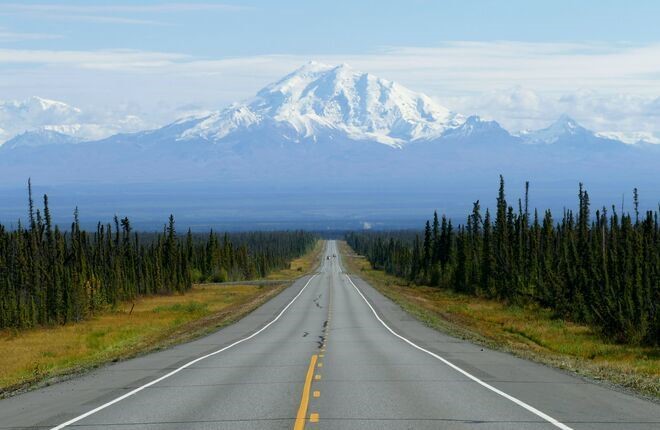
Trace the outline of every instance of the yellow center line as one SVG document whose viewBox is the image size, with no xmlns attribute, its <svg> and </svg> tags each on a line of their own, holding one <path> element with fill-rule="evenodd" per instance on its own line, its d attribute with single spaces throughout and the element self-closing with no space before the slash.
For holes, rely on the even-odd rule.
<svg viewBox="0 0 660 430">
<path fill-rule="evenodd" d="M 318 381 L 321 380 L 321 374 L 314 374 L 314 368 L 323 368 L 323 362 L 317 362 L 319 357 L 323 359 L 327 347 L 329 330 L 329 324 L 332 318 L 332 306 L 333 302 L 332 291 L 330 289 L 328 311 L 326 326 L 323 331 L 324 335 L 320 350 L 320 354 L 312 356 L 307 374 L 300 405 L 293 430 L 303 430 L 306 422 L 306 415 L 309 404 L 309 399 L 312 380 Z M 309 415 L 309 423 L 319 423 L 319 414 L 314 412 Z M 320 390 L 316 390 L 311 394 L 315 398 L 320 398 Z"/>
<path fill-rule="evenodd" d="M 307 411 L 312 380 L 314 374 L 314 370 L 316 366 L 317 359 L 317 355 L 312 355 L 309 368 L 307 373 L 303 390 L 300 404 L 295 423 L 294 430 L 300 430 L 304 429 Z"/>
</svg>

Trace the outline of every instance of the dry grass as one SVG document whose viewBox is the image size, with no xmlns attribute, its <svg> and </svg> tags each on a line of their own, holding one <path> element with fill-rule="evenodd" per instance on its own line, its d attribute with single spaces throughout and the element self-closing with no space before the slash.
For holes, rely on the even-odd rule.
<svg viewBox="0 0 660 430">
<path fill-rule="evenodd" d="M 372 268 L 366 258 L 357 258 L 346 244 L 342 242 L 341 246 L 345 264 L 350 271 L 359 275 L 388 297 L 432 327 L 500 349 L 511 352 L 519 356 L 578 373 L 591 378 L 610 382 L 655 399 L 660 399 L 660 348 L 642 347 L 608 343 L 587 326 L 576 324 L 553 318 L 551 312 L 538 306 L 518 307 L 507 306 L 497 301 L 478 298 L 429 287 L 410 286 L 403 280 Z"/>
<path fill-rule="evenodd" d="M 220 286 L 212 285 L 197 285 L 186 295 L 158 296 L 140 299 L 129 315 L 133 303 L 123 303 L 114 310 L 106 311 L 91 319 L 80 323 L 21 331 L 5 330 L 0 332 L 0 349 L 4 352 L 0 357 L 0 391 L 7 392 L 50 377 L 69 374 L 107 362 L 134 356 L 139 353 L 187 339 L 202 329 L 196 322 L 206 320 L 204 327 L 214 328 L 227 323 L 254 308 L 254 304 L 260 303 L 282 288 L 277 286 L 239 285 Z"/>
<path fill-rule="evenodd" d="M 194 286 L 192 290 L 184 295 L 155 296 L 139 299 L 134 305 L 130 302 L 122 303 L 115 309 L 105 311 L 88 320 L 74 324 L 27 330 L 1 330 L 0 336 L 0 398 L 35 385 L 101 365 L 108 362 L 124 359 L 200 336 L 239 319 L 284 289 L 289 283 L 283 280 L 293 279 L 313 270 L 323 249 L 323 242 L 319 241 L 311 253 L 293 261 L 289 269 L 271 274 L 268 280 L 282 280 L 281 284 L 273 283 L 258 285 L 252 282 L 242 285 L 203 284 Z"/>
</svg>

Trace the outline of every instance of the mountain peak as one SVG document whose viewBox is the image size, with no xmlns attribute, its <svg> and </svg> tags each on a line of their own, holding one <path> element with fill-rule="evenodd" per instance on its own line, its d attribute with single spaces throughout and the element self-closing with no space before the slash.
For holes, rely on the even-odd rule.
<svg viewBox="0 0 660 430">
<path fill-rule="evenodd" d="M 476 115 L 470 115 L 460 127 L 450 129 L 441 136 L 446 139 L 457 139 L 463 141 L 469 141 L 473 142 L 483 140 L 489 144 L 500 142 L 508 141 L 512 138 L 510 134 L 500 126 L 500 124 L 492 120 L 486 120 Z"/>
<path fill-rule="evenodd" d="M 80 109 L 69 105 L 66 103 L 59 101 L 44 98 L 37 96 L 32 96 L 22 103 L 25 106 L 35 107 L 44 111 L 50 110 L 54 110 L 64 112 L 77 114 L 82 113 Z"/>
<path fill-rule="evenodd" d="M 25 132 L 18 135 L 4 143 L 0 147 L 4 149 L 14 149 L 24 147 L 37 147 L 49 145 L 55 145 L 79 143 L 80 139 L 57 131 L 46 128 L 41 128 L 34 130 Z"/>
<path fill-rule="evenodd" d="M 549 127 L 564 130 L 565 132 L 574 133 L 584 128 L 580 125 L 571 117 L 567 114 L 563 114 Z"/>
<path fill-rule="evenodd" d="M 280 129 L 287 129 L 300 138 L 318 140 L 328 133 L 340 133 L 351 139 L 374 141 L 397 147 L 412 141 L 436 138 L 448 129 L 458 127 L 463 121 L 463 117 L 436 103 L 426 95 L 412 91 L 401 85 L 354 69 L 347 64 L 331 65 L 315 62 L 309 62 L 281 79 L 260 90 L 254 98 L 243 104 L 240 108 L 234 105 L 205 122 L 204 131 L 189 133 L 184 138 L 202 137 L 220 139 L 234 131 L 266 124 L 276 125 Z M 248 120 L 237 121 L 236 115 L 240 113 L 240 118 Z"/>
<path fill-rule="evenodd" d="M 618 149 L 623 144 L 619 141 L 615 140 L 611 137 L 596 133 L 582 126 L 569 116 L 565 114 L 560 116 L 557 120 L 547 127 L 540 130 L 524 133 L 520 136 L 524 142 L 531 144 L 561 145 L 563 147 L 567 147 L 582 148 L 592 150 L 596 144 L 599 148 L 614 149 Z"/>
<path fill-rule="evenodd" d="M 39 116 L 47 115 L 60 117 L 65 116 L 79 115 L 82 111 L 78 108 L 74 107 L 63 102 L 36 96 L 32 96 L 23 100 L 0 101 L 0 114 L 8 115 Z"/>
</svg>

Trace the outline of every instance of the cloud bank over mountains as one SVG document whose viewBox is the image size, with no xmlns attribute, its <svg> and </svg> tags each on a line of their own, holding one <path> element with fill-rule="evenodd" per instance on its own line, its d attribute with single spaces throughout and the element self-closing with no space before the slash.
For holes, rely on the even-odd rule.
<svg viewBox="0 0 660 430">
<path fill-rule="evenodd" d="M 358 69 L 367 70 L 424 93 L 452 110 L 494 118 L 511 130 L 540 128 L 565 112 L 589 128 L 601 132 L 625 134 L 627 141 L 641 134 L 655 138 L 660 135 L 660 44 L 641 45 L 585 43 L 531 43 L 495 41 L 491 42 L 446 42 L 434 47 L 387 47 L 367 54 L 325 55 L 263 55 L 226 58 L 202 58 L 188 54 L 135 50 L 58 50 L 0 49 L 0 84 L 4 99 L 22 100 L 34 95 L 67 102 L 76 106 L 95 106 L 107 116 L 117 116 L 114 106 L 134 106 L 132 114 L 152 125 L 168 123 L 181 116 L 181 106 L 191 106 L 196 109 L 211 110 L 248 97 L 262 87 L 312 58 L 328 64 L 347 63 Z"/>
<path fill-rule="evenodd" d="M 580 90 L 570 94 L 547 95 L 519 86 L 513 88 L 488 92 L 475 96 L 450 97 L 444 101 L 411 91 L 399 84 L 368 73 L 363 74 L 344 64 L 335 67 L 312 61 L 303 67 L 262 89 L 244 104 L 233 103 L 234 108 L 217 111 L 205 108 L 204 104 L 190 103 L 176 106 L 171 103 L 159 107 L 170 111 L 168 122 L 191 116 L 206 118 L 197 128 L 207 127 L 204 133 L 222 137 L 232 131 L 231 120 L 247 124 L 261 121 L 264 108 L 275 110 L 274 117 L 289 120 L 298 133 L 314 135 L 314 128 L 329 123 L 343 123 L 344 131 L 361 139 L 370 138 L 375 141 L 396 146 L 401 142 L 440 137 L 446 129 L 460 125 L 467 116 L 478 114 L 481 118 L 495 119 L 514 136 L 526 136 L 531 130 L 544 128 L 561 117 L 590 119 L 598 136 L 631 144 L 642 142 L 660 144 L 660 132 L 655 132 L 660 116 L 660 97 L 615 95 L 606 96 L 590 90 Z M 33 96 L 26 99 L 0 101 L 0 144 L 26 131 L 50 131 L 73 137 L 75 141 L 99 140 L 119 133 L 129 133 L 155 128 L 163 124 L 143 112 L 137 104 L 118 106 L 113 109 L 84 110 L 60 101 Z M 320 99 L 305 89 L 305 85 L 324 86 L 328 79 L 350 84 L 344 90 L 352 117 L 348 119 L 335 117 L 341 109 L 336 100 L 321 113 L 318 107 L 329 102 L 322 94 Z M 375 108 L 383 109 L 381 118 L 371 118 L 372 123 L 356 125 Z M 396 130 L 387 129 L 400 112 L 403 119 Z M 368 90 L 364 95 L 358 92 Z"/>
</svg>

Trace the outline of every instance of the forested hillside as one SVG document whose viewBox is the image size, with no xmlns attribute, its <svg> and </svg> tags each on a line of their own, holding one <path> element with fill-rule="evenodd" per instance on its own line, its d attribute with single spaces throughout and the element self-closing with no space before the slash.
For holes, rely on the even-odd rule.
<svg viewBox="0 0 660 430">
<path fill-rule="evenodd" d="M 597 209 L 592 217 L 588 192 L 580 184 L 577 211 L 567 210 L 557 220 L 550 211 L 529 213 L 527 184 L 524 200 L 518 200 L 516 209 L 505 199 L 504 180 L 500 177 L 500 186 L 494 215 L 487 208 L 484 214 L 477 200 L 465 223 L 455 227 L 446 217 L 435 214 L 432 221 L 427 221 L 423 232 L 364 232 L 347 234 L 347 241 L 355 251 L 366 256 L 374 267 L 406 279 L 415 284 L 433 285 L 463 293 L 498 299 L 514 304 L 535 303 L 553 310 L 558 317 L 589 324 L 613 341 L 635 344 L 660 345 L 660 230 L 657 210 L 639 214 L 639 196 L 634 190 L 634 213 L 622 213 L 614 207 Z"/>
<path fill-rule="evenodd" d="M 133 231 L 129 219 L 115 217 L 112 223 L 98 225 L 95 232 L 81 231 L 77 209 L 69 231 L 64 231 L 53 225 L 48 204 L 48 197 L 44 196 L 42 209 L 35 209 L 30 189 L 29 204 L 29 223 L 11 231 L 0 223 L 0 327 L 28 327 L 50 324 L 60 324 L 82 320 L 101 308 L 145 295 L 182 293 L 190 289 L 193 282 L 239 280 L 244 280 L 262 277 L 274 270 L 287 267 L 291 260 L 311 249 L 317 239 L 313 234 L 302 232 L 268 232 L 225 234 L 221 237 L 212 232 L 205 235 L 177 234 L 173 215 L 161 233 L 140 233 Z"/>
</svg>

